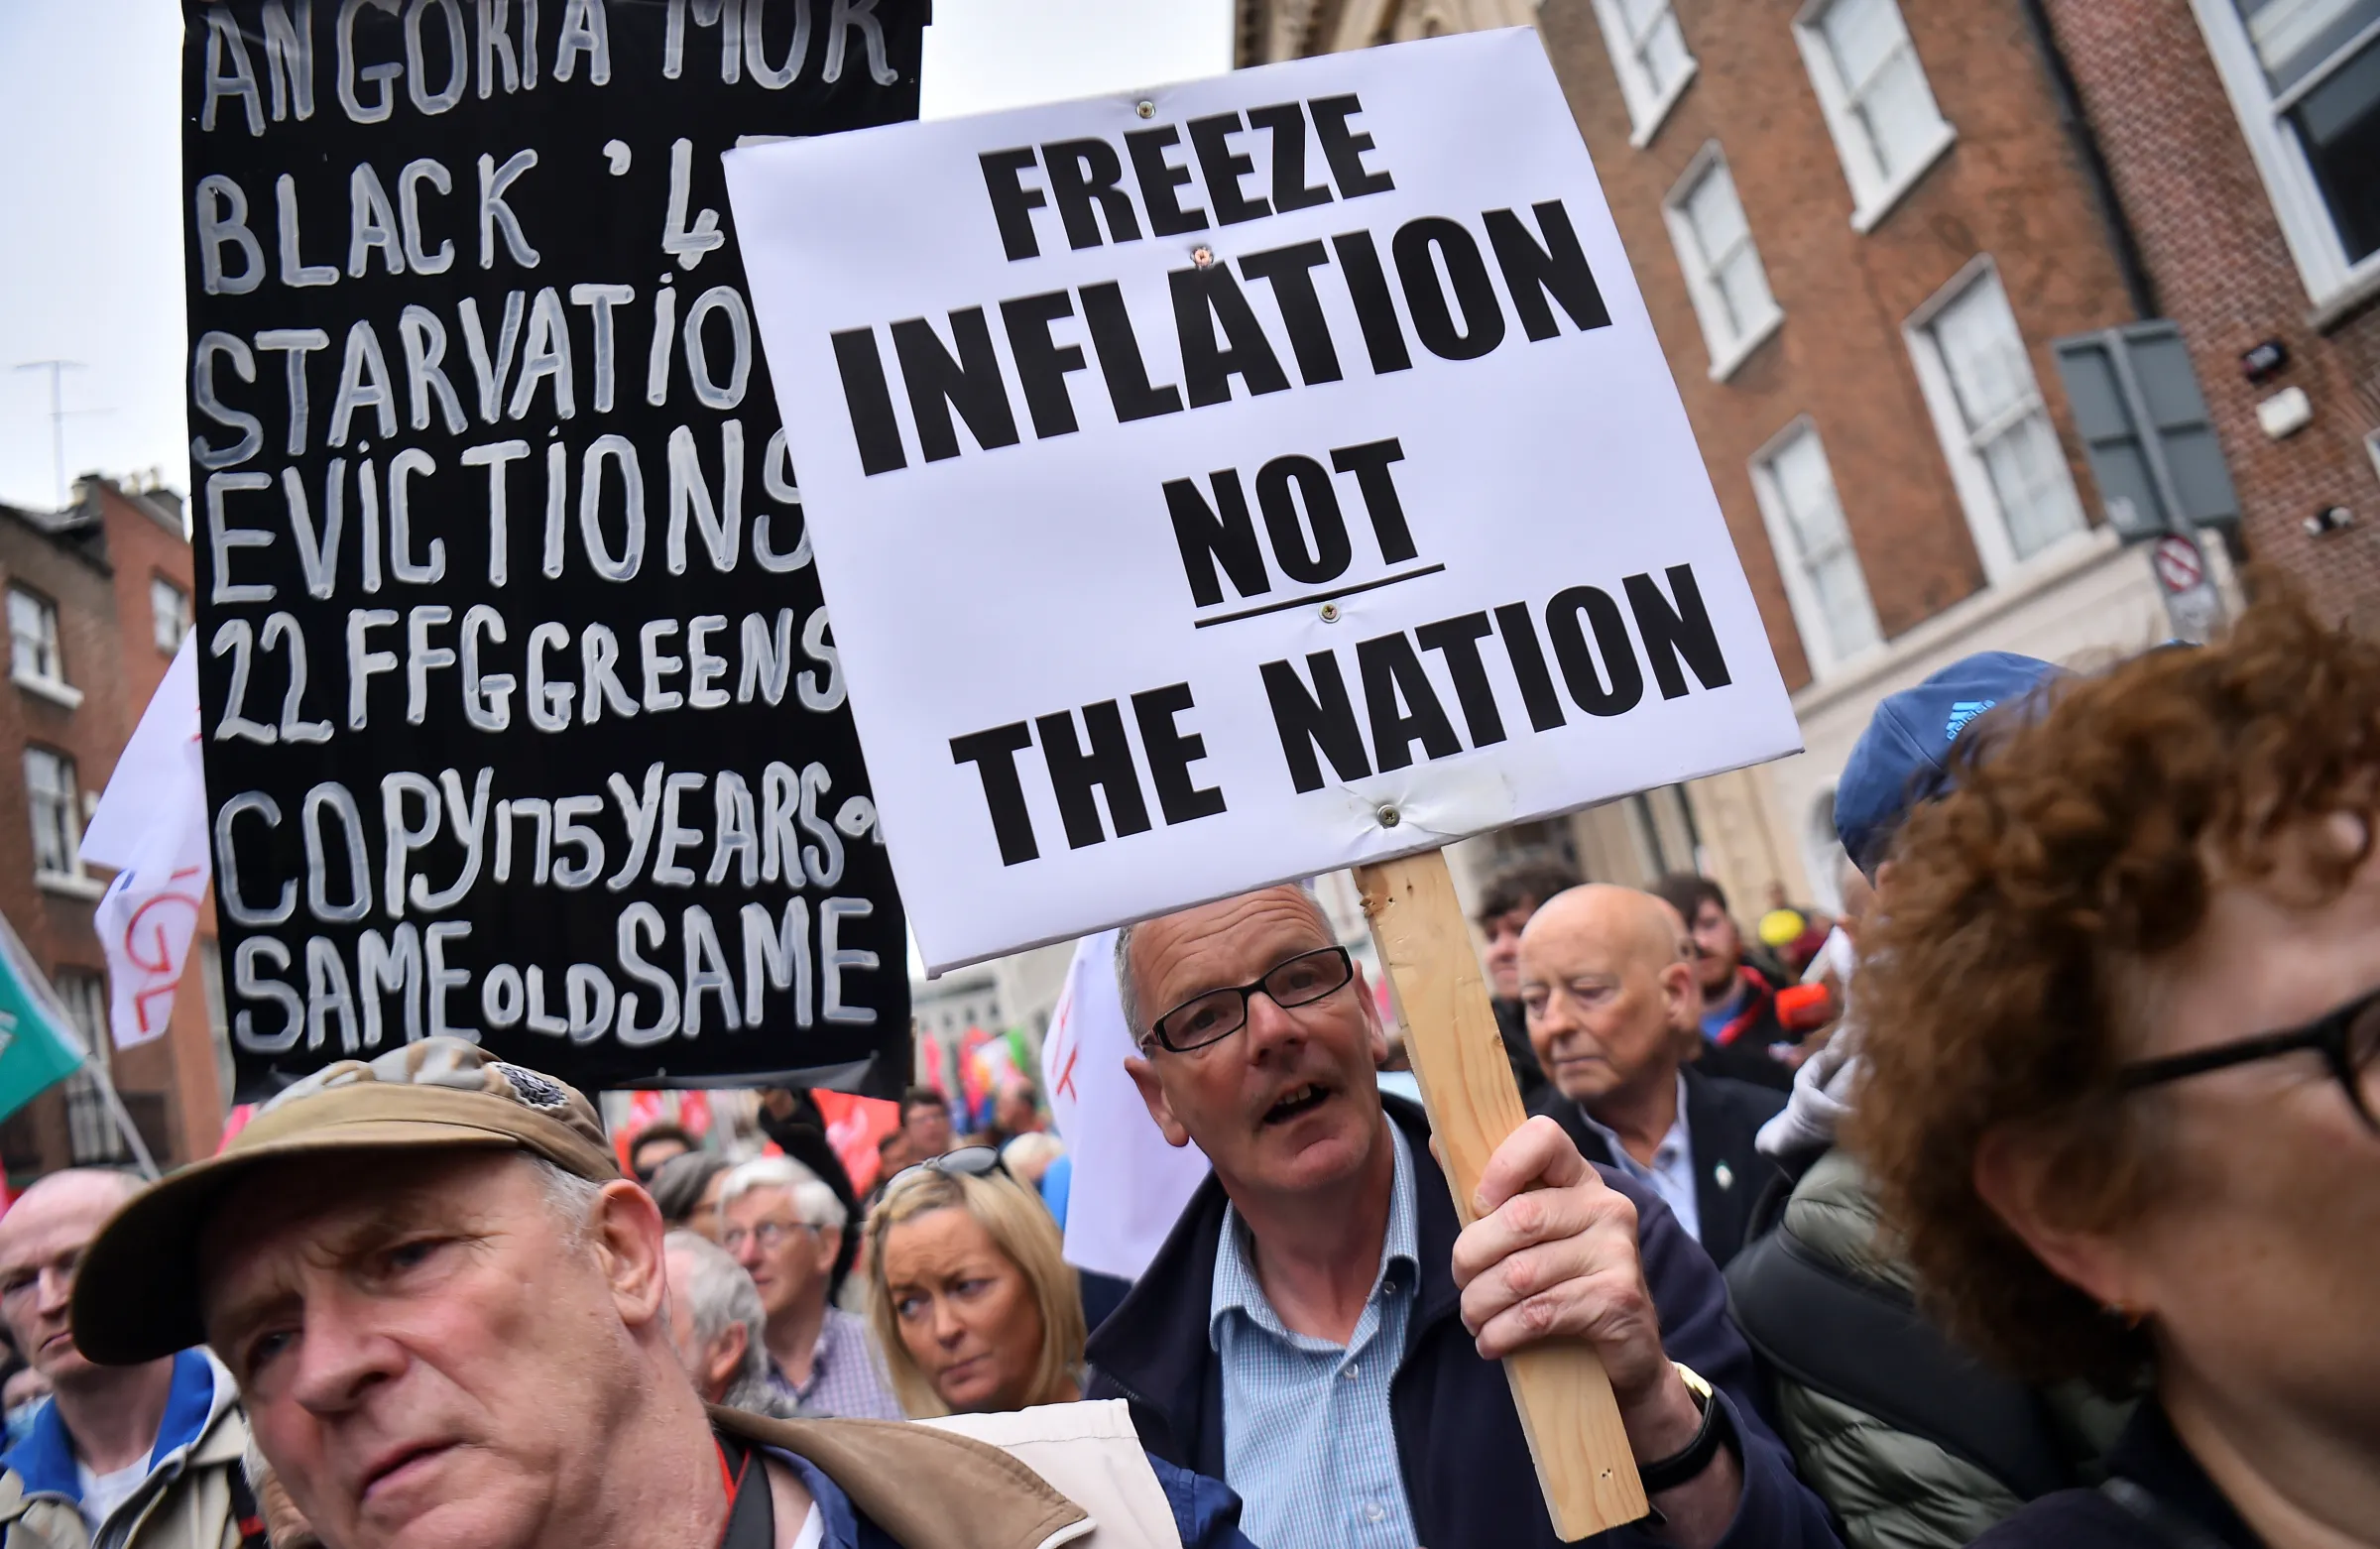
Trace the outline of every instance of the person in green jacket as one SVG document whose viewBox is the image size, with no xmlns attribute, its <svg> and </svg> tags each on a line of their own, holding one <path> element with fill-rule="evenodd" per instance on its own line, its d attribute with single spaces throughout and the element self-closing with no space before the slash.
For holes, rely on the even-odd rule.
<svg viewBox="0 0 2380 1549">
<path fill-rule="evenodd" d="M 2035 1497 L 2097 1478 L 2098 1460 L 2119 1432 L 2129 1406 L 2099 1398 L 2078 1383 L 2036 1390 L 1980 1368 L 1918 1310 L 1913 1270 L 1882 1233 L 1877 1200 L 1861 1163 L 1837 1143 L 1864 1074 L 1859 978 L 1851 976 L 1843 1022 L 1798 1069 L 1787 1107 L 1761 1130 L 1758 1148 L 1784 1166 L 1791 1185 L 1756 1208 L 1752 1242 L 1728 1267 L 1731 1310 L 1771 1373 L 1778 1424 L 1807 1480 L 1837 1513 L 1851 1549 L 1960 1549 Z M 1957 751 L 1987 752 L 1993 727 L 2027 715 L 2030 696 L 2063 673 L 2050 663 L 2002 652 L 1970 655 L 1881 702 L 1838 780 L 1838 834 L 1852 866 L 1888 908 L 1896 838 L 1913 810 L 1947 791 Z"/>
</svg>

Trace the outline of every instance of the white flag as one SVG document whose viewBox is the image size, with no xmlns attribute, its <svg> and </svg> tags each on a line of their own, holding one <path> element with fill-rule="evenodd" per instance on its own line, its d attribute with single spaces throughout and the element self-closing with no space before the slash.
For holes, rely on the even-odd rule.
<svg viewBox="0 0 2380 1549">
<path fill-rule="evenodd" d="M 83 859 L 119 869 L 94 912 L 109 970 L 112 1036 L 117 1047 L 129 1047 L 164 1035 L 209 882 L 210 868 L 193 636 L 187 635 L 124 750 L 82 839 Z"/>
<path fill-rule="evenodd" d="M 1117 932 L 1111 929 L 1080 940 L 1042 1049 L 1043 1081 L 1054 1119 L 1072 1161 L 1065 1227 L 1065 1257 L 1080 1268 L 1132 1280 L 1141 1274 L 1210 1168 L 1195 1146 L 1172 1147 L 1155 1125 L 1123 1064 L 1133 1051 L 1112 966 Z"/>
</svg>

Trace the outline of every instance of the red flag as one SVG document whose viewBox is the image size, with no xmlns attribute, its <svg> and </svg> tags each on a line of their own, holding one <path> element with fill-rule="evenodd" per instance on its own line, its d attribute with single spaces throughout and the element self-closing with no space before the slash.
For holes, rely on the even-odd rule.
<svg viewBox="0 0 2380 1549">
<path fill-rule="evenodd" d="M 850 1177 L 855 1193 L 864 1197 L 876 1184 L 881 1159 L 878 1147 L 883 1138 L 898 1128 L 901 1112 L 898 1103 L 814 1088 L 812 1095 L 826 1120 L 828 1138 Z"/>
</svg>

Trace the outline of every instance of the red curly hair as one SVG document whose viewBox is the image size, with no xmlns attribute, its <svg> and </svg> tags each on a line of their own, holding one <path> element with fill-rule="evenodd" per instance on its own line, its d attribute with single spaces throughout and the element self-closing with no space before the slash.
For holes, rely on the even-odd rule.
<svg viewBox="0 0 2380 1549">
<path fill-rule="evenodd" d="M 1980 1197 L 1972 1181 L 1978 1145 L 1993 1131 L 2012 1132 L 2050 1161 L 2054 1208 L 2075 1228 L 2104 1227 L 2154 1201 L 2173 1173 L 2160 1159 L 2155 1094 L 2126 1099 L 2116 1077 L 2131 1048 L 2143 971 L 2193 939 L 2219 885 L 2270 877 L 2293 830 L 2337 811 L 2362 817 L 2362 851 L 2314 861 L 2316 889 L 2335 894 L 2371 848 L 2375 773 L 2380 773 L 2380 646 L 2319 622 L 2292 592 L 2265 595 L 2218 645 L 2152 652 L 2096 675 L 2067 679 L 1962 740 L 1950 794 L 1915 811 L 1896 840 L 1877 926 L 1857 988 L 1867 1068 L 1846 1138 L 1867 1165 L 1931 1307 L 1956 1337 L 2028 1380 L 2083 1377 L 2112 1392 L 2135 1384 L 2147 1368 L 2148 1340 L 2042 1265 Z"/>
</svg>

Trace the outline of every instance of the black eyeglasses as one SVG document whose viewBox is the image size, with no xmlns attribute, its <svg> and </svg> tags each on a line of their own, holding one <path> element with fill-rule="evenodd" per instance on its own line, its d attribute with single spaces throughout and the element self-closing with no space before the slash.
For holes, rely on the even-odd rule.
<svg viewBox="0 0 2380 1549">
<path fill-rule="evenodd" d="M 2138 1090 L 2212 1071 L 2307 1050 L 2319 1051 L 2364 1125 L 2380 1134 L 2380 1115 L 2375 1115 L 2373 1087 L 2380 1086 L 2380 989 L 2373 990 L 2297 1028 L 2281 1030 L 2200 1050 L 2130 1064 L 2121 1069 L 2118 1080 L 2125 1091 Z"/>
<path fill-rule="evenodd" d="M 1171 1052 L 1184 1053 L 1219 1041 L 1246 1025 L 1250 996 L 1260 991 L 1284 1011 L 1304 1006 L 1325 998 L 1350 984 L 1355 970 L 1347 949 L 1336 946 L 1302 954 L 1280 963 L 1255 982 L 1240 987 L 1211 990 L 1158 1016 L 1151 1029 L 1158 1043 Z"/>
<path fill-rule="evenodd" d="M 986 1177 L 996 1174 L 1013 1178 L 996 1147 L 971 1144 L 908 1166 L 895 1173 L 887 1185 L 888 1189 L 913 1173 L 929 1171 L 959 1176 Z"/>
</svg>

